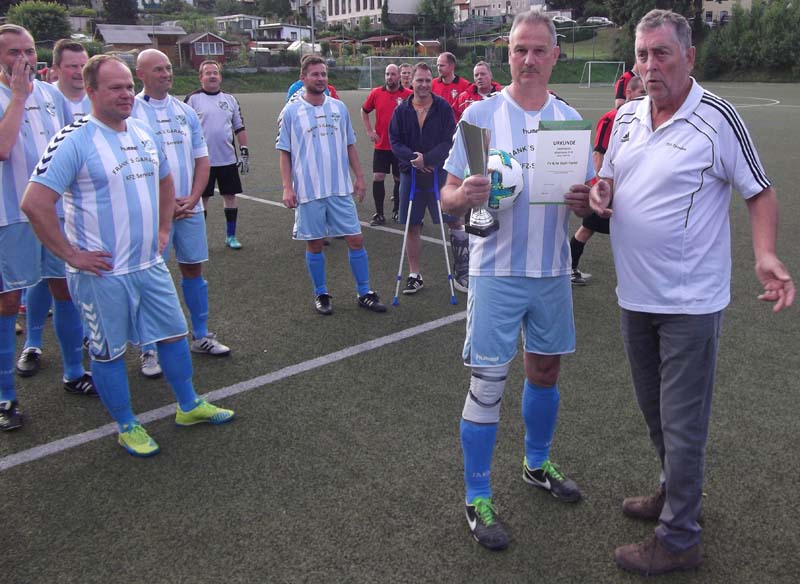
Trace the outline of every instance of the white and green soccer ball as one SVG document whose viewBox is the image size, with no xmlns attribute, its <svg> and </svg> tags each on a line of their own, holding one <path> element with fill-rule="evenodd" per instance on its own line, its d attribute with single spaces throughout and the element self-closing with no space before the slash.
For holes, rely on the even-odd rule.
<svg viewBox="0 0 800 584">
<path fill-rule="evenodd" d="M 489 150 L 488 165 L 487 164 L 488 173 L 491 183 L 491 188 L 488 206 L 490 210 L 501 211 L 511 208 L 524 187 L 524 174 L 521 165 L 506 151 L 494 148 Z"/>
</svg>

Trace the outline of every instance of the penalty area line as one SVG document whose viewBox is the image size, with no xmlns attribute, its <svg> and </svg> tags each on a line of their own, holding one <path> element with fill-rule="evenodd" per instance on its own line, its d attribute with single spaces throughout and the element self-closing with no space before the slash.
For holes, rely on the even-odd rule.
<svg viewBox="0 0 800 584">
<path fill-rule="evenodd" d="M 251 391 L 260 387 L 370 351 L 464 320 L 467 312 L 462 311 L 457 313 L 394 333 L 280 369 L 276 371 L 209 392 L 200 396 L 211 401 L 215 401 Z M 31 462 L 116 434 L 118 430 L 116 423 L 110 423 L 91 430 L 63 438 L 0 458 L 0 472 L 7 470 L 19 465 Z M 175 414 L 177 404 L 173 403 L 162 407 L 145 412 L 137 416 L 140 422 L 147 423 L 163 419 Z"/>
</svg>

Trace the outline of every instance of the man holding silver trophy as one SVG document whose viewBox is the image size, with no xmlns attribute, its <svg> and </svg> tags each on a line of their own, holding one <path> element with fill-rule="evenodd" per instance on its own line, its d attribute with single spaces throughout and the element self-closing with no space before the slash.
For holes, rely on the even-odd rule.
<svg viewBox="0 0 800 584">
<path fill-rule="evenodd" d="M 573 184 L 556 204 L 538 204 L 533 187 L 535 151 L 542 143 L 539 122 L 581 120 L 577 111 L 548 94 L 547 84 L 559 54 L 553 22 L 540 12 L 529 11 L 516 16 L 510 33 L 509 58 L 513 83 L 492 99 L 476 103 L 465 111 L 445 168 L 449 175 L 441 194 L 442 207 L 453 216 L 470 212 L 470 286 L 464 360 L 472 373 L 461 422 L 467 520 L 472 536 L 485 548 L 499 550 L 508 547 L 508 535 L 496 512 L 490 484 L 492 455 L 500 416 L 500 404 L 510 365 L 516 353 L 519 331 L 523 327 L 525 380 L 521 409 L 526 427 L 522 480 L 565 502 L 577 502 L 582 497 L 577 485 L 551 462 L 549 452 L 558 414 L 560 356 L 575 351 L 570 275 L 571 271 L 568 224 L 570 211 L 582 216 L 589 213 L 587 185 Z M 588 147 L 585 160 L 574 161 L 583 182 L 592 178 Z M 513 177 L 521 173 L 522 182 Z"/>
</svg>

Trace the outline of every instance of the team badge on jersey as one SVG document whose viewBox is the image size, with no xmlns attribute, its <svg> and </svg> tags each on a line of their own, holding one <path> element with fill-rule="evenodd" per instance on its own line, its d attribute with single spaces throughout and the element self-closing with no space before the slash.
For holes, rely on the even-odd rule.
<svg viewBox="0 0 800 584">
<path fill-rule="evenodd" d="M 335 123 L 337 123 L 340 121 L 341 115 L 337 112 L 333 112 L 331 115 L 332 118 Z"/>
<path fill-rule="evenodd" d="M 177 122 L 181 125 L 187 125 L 187 121 L 185 115 L 181 114 L 177 114 L 175 118 Z"/>
<path fill-rule="evenodd" d="M 47 112 L 51 117 L 55 117 L 56 115 L 56 108 L 54 103 L 52 102 L 46 102 L 45 105 L 45 109 Z"/>
<path fill-rule="evenodd" d="M 456 99 L 459 93 L 457 89 L 452 89 L 451 92 L 451 99 Z"/>
<path fill-rule="evenodd" d="M 222 101 L 218 102 L 218 105 L 221 110 L 227 111 L 230 109 L 228 103 L 225 101 Z"/>
<path fill-rule="evenodd" d="M 396 105 L 398 106 L 405 100 L 401 97 L 397 97 L 396 100 Z"/>
</svg>

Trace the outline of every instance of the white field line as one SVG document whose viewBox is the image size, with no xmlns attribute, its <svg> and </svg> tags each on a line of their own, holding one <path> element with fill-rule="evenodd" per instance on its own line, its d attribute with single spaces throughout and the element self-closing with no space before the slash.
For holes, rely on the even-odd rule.
<svg viewBox="0 0 800 584">
<path fill-rule="evenodd" d="M 201 396 L 211 401 L 216 401 L 253 390 L 275 382 L 391 344 L 416 336 L 465 319 L 466 311 L 457 313 L 328 354 L 280 369 L 276 371 L 209 392 Z M 0 472 L 25 463 L 31 462 L 116 434 L 117 426 L 114 422 L 91 430 L 69 436 L 0 458 Z M 163 419 L 175 415 L 177 404 L 173 403 L 162 407 L 142 413 L 137 416 L 143 424 Z"/>
<path fill-rule="evenodd" d="M 286 208 L 281 202 L 273 201 L 242 194 L 237 194 L 237 198 L 240 198 L 286 209 Z M 393 234 L 403 236 L 405 230 L 383 226 L 369 226 L 369 222 L 362 222 L 359 223 L 364 227 L 369 227 L 374 230 L 382 231 Z M 425 242 L 441 244 L 441 240 L 428 236 L 422 235 L 421 238 Z M 446 245 L 450 245 L 449 240 Z M 216 190 L 214 191 L 218 193 L 220 191 Z"/>
</svg>

